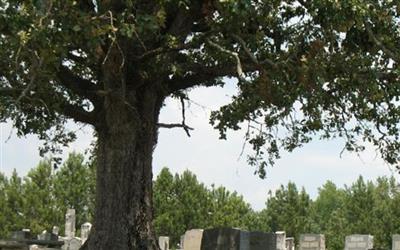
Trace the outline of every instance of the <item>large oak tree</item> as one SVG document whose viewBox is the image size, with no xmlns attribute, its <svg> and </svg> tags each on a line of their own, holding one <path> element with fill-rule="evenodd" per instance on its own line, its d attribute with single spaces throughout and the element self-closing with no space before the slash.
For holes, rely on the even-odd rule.
<svg viewBox="0 0 400 250">
<path fill-rule="evenodd" d="M 261 176 L 265 176 L 265 167 L 272 164 L 282 150 L 290 151 L 315 138 L 344 137 L 346 150 L 360 151 L 364 148 L 363 141 L 374 144 L 388 164 L 397 164 L 399 157 L 399 49 L 399 1 L 353 0 L 317 0 L 313 1 L 293 0 L 79 0 L 0 0 L 0 119 L 11 120 L 20 135 L 36 132 L 46 142 L 42 150 L 58 150 L 56 145 L 68 143 L 74 136 L 63 127 L 68 119 L 93 126 L 97 135 L 97 189 L 94 229 L 88 244 L 89 249 L 157 249 L 152 222 L 152 154 L 157 141 L 159 127 L 179 127 L 189 130 L 185 122 L 165 125 L 157 120 L 166 97 L 173 96 L 185 103 L 186 91 L 194 87 L 222 85 L 225 78 L 236 78 L 239 91 L 230 104 L 213 113 L 211 120 L 224 139 L 227 129 L 239 129 L 242 125 L 248 128 L 246 139 L 254 147 L 254 154 L 248 157 L 249 162 Z"/>
</svg>

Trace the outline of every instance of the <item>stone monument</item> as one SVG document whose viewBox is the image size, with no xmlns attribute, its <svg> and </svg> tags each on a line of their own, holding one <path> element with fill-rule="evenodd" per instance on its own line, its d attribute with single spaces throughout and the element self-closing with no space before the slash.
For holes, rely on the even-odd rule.
<svg viewBox="0 0 400 250">
<path fill-rule="evenodd" d="M 364 250 L 373 249 L 373 236 L 369 235 L 353 234 L 355 235 L 352 235 L 346 236 L 345 241 L 345 250 Z"/>
<path fill-rule="evenodd" d="M 300 244 L 299 249 L 302 250 L 325 250 L 325 239 L 324 235 L 320 234 L 301 234 L 300 237 Z"/>
<path fill-rule="evenodd" d="M 65 227 L 65 237 L 70 238 L 71 238 L 75 237 L 75 226 L 76 220 L 75 209 L 68 209 L 66 213 L 65 220 L 66 218 Z"/>
<path fill-rule="evenodd" d="M 400 250 L 400 235 L 398 234 L 396 234 L 392 236 L 392 250 Z"/>
<path fill-rule="evenodd" d="M 277 231 L 276 234 L 276 249 L 279 250 L 286 250 L 286 233 L 283 231 Z"/>
<path fill-rule="evenodd" d="M 286 246 L 286 250 L 295 250 L 295 242 L 293 237 L 289 237 L 287 238 L 286 239 L 286 244 L 285 244 Z"/>
<path fill-rule="evenodd" d="M 160 236 L 159 239 L 159 245 L 161 249 L 162 250 L 169 250 L 169 237 L 164 236 Z"/>
<path fill-rule="evenodd" d="M 88 222 L 87 222 L 81 225 L 81 238 L 82 244 L 84 244 L 88 238 L 90 233 L 91 227 L 92 229 L 92 224 Z"/>
<path fill-rule="evenodd" d="M 180 247 L 185 250 L 199 250 L 201 249 L 201 245 L 203 234 L 203 229 L 193 229 L 185 232 L 185 233 L 183 236 L 183 240 L 181 240 L 181 245 Z"/>
</svg>

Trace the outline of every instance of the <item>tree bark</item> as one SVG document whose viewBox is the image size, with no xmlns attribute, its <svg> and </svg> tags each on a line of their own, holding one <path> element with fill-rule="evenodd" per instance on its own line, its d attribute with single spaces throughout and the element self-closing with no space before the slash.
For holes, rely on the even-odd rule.
<svg viewBox="0 0 400 250">
<path fill-rule="evenodd" d="M 100 116 L 100 125 L 95 128 L 98 135 L 96 205 L 94 227 L 86 248 L 92 250 L 142 250 L 154 250 L 159 249 L 152 223 L 153 218 L 152 205 L 152 154 L 157 141 L 157 122 L 162 103 L 162 98 L 158 96 L 154 88 L 146 86 L 147 88 L 136 92 L 132 91 L 126 94 L 124 89 L 110 93 L 105 99 L 104 106 Z"/>
</svg>

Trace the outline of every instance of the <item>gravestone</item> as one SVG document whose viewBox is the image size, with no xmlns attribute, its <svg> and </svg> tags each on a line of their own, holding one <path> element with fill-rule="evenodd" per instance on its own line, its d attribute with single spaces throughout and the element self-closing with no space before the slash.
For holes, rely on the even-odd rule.
<svg viewBox="0 0 400 250">
<path fill-rule="evenodd" d="M 365 235 L 355 234 L 356 235 L 352 235 L 346 236 L 345 241 L 345 250 L 364 250 L 373 249 L 373 236 L 369 235 Z"/>
<path fill-rule="evenodd" d="M 283 231 L 277 231 L 276 234 L 276 249 L 279 250 L 286 250 L 286 233 Z"/>
<path fill-rule="evenodd" d="M 301 234 L 300 237 L 300 244 L 299 249 L 302 250 L 325 250 L 325 239 L 324 235 L 320 234 Z"/>
<path fill-rule="evenodd" d="M 204 230 L 203 235 L 201 246 L 201 250 L 277 250 L 277 234 L 273 233 L 268 233 L 255 231 L 251 232 L 243 231 L 239 229 L 227 228 L 216 228 L 214 229 L 210 229 Z M 186 250 L 186 241 L 185 243 L 184 250 Z"/>
<path fill-rule="evenodd" d="M 59 234 L 59 227 L 57 226 L 53 226 L 52 231 L 53 234 L 58 236 Z"/>
<path fill-rule="evenodd" d="M 79 250 L 79 249 L 82 245 L 82 243 L 80 239 L 76 237 L 72 238 L 68 238 L 64 239 L 63 238 L 64 244 L 61 249 L 64 250 Z"/>
<path fill-rule="evenodd" d="M 17 240 L 29 240 L 33 239 L 32 235 L 29 229 L 24 229 L 20 231 L 13 231 L 11 234 L 11 239 L 19 241 Z"/>
<path fill-rule="evenodd" d="M 160 236 L 159 239 L 159 245 L 161 249 L 162 250 L 169 250 L 169 237 L 164 236 Z"/>
<path fill-rule="evenodd" d="M 295 250 L 295 242 L 293 237 L 289 237 L 284 241 L 286 241 L 285 244 L 286 242 L 285 246 L 286 250 Z"/>
<path fill-rule="evenodd" d="M 92 224 L 88 222 L 87 222 L 81 225 L 81 238 L 82 244 L 84 244 L 88 238 L 90 233 L 91 227 L 92 229 Z"/>
<path fill-rule="evenodd" d="M 244 248 L 244 249 L 255 250 L 276 250 L 277 248 L 277 234 L 275 233 L 269 233 L 253 231 L 252 232 L 248 232 L 249 236 L 249 244 L 248 248 Z"/>
<path fill-rule="evenodd" d="M 392 250 L 400 250 L 400 235 L 398 234 L 396 234 L 392 236 Z"/>
<path fill-rule="evenodd" d="M 203 234 L 203 229 L 194 229 L 186 231 L 183 237 L 182 245 L 180 247 L 185 250 L 199 250 L 201 249 L 201 245 Z"/>
<path fill-rule="evenodd" d="M 52 233 L 50 233 L 45 230 L 46 231 L 43 231 L 41 235 L 40 233 L 37 237 L 38 240 L 47 241 L 56 241 L 58 240 L 58 236 Z"/>
<path fill-rule="evenodd" d="M 204 230 L 202 239 L 201 244 L 201 250 L 246 250 L 249 248 L 246 248 L 249 244 L 251 237 L 257 237 L 257 235 L 248 235 L 248 232 L 243 232 L 239 229 L 227 228 L 214 228 L 210 229 Z M 241 238 L 244 241 L 241 247 Z M 184 249 L 186 250 L 186 241 Z"/>
<path fill-rule="evenodd" d="M 68 209 L 66 213 L 65 220 L 66 218 L 65 227 L 65 237 L 67 238 L 71 238 L 75 237 L 75 226 L 76 220 L 75 209 Z"/>
</svg>

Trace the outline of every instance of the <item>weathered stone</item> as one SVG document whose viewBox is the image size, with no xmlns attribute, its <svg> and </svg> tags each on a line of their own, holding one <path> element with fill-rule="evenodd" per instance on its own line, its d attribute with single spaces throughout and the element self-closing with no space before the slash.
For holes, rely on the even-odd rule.
<svg viewBox="0 0 400 250">
<path fill-rule="evenodd" d="M 25 240 L 32 239 L 32 235 L 29 229 L 24 229 L 21 231 L 15 231 L 11 233 L 11 239 L 16 240 Z"/>
<path fill-rule="evenodd" d="M 202 239 L 203 235 L 203 230 L 201 229 L 193 229 L 191 230 L 186 231 L 183 237 L 183 243 L 180 247 L 185 250 L 200 250 L 201 248 Z"/>
<path fill-rule="evenodd" d="M 283 231 L 277 231 L 276 234 L 276 249 L 279 250 L 286 250 L 286 233 Z"/>
<path fill-rule="evenodd" d="M 364 250 L 373 249 L 373 236 L 369 235 L 365 235 L 355 234 L 356 235 L 352 235 L 346 236 L 345 241 L 345 250 Z"/>
<path fill-rule="evenodd" d="M 75 209 L 68 209 L 65 218 L 66 216 L 65 227 L 65 237 L 70 238 L 76 237 L 75 236 L 75 226 L 76 220 Z"/>
<path fill-rule="evenodd" d="M 67 238 L 63 239 L 64 243 L 64 244 L 61 249 L 64 250 L 80 250 L 78 249 L 82 246 L 82 242 L 79 238 L 75 237 L 73 238 Z"/>
<path fill-rule="evenodd" d="M 53 226 L 52 231 L 53 234 L 58 236 L 59 234 L 59 227 L 57 226 Z"/>
<path fill-rule="evenodd" d="M 169 250 L 169 237 L 164 236 L 160 236 L 159 239 L 159 245 L 161 249 L 162 250 Z"/>
<path fill-rule="evenodd" d="M 400 235 L 398 234 L 396 234 L 392 236 L 392 250 L 400 250 Z"/>
<path fill-rule="evenodd" d="M 37 239 L 39 240 L 48 241 L 56 241 L 58 240 L 58 236 L 52 233 L 46 232 L 48 231 L 43 231 L 42 234 L 38 235 Z"/>
<path fill-rule="evenodd" d="M 84 244 L 88 238 L 90 233 L 91 227 L 92 229 L 92 224 L 88 222 L 87 222 L 81 225 L 81 238 L 82 244 Z"/>
<path fill-rule="evenodd" d="M 293 237 L 289 237 L 287 238 L 286 239 L 286 250 L 294 250 L 295 248 L 295 242 Z"/>
<path fill-rule="evenodd" d="M 325 239 L 324 235 L 320 234 L 303 234 L 301 235 L 300 236 L 300 250 L 325 250 Z"/>
</svg>

